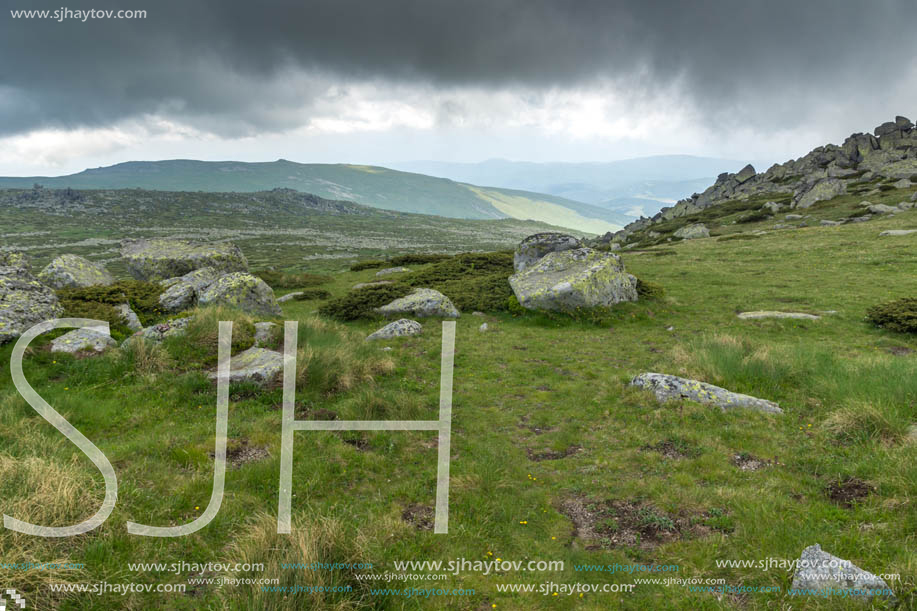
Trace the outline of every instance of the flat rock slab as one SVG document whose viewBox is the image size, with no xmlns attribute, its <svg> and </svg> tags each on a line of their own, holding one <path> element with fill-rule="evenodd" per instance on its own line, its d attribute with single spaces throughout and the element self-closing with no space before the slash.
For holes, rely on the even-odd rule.
<svg viewBox="0 0 917 611">
<path fill-rule="evenodd" d="M 845 591 L 846 596 L 865 601 L 875 597 L 893 601 L 895 597 L 888 585 L 883 579 L 856 566 L 851 562 L 832 555 L 821 549 L 819 544 L 815 544 L 804 549 L 799 559 L 799 563 L 791 586 L 797 596 L 811 590 L 811 596 L 824 596 L 824 591 L 829 589 Z"/>
<path fill-rule="evenodd" d="M 90 352 L 100 353 L 109 348 L 116 346 L 117 344 L 108 333 L 106 333 L 88 328 L 84 328 L 71 331 L 51 341 L 51 351 L 73 354 L 80 352 Z"/>
<path fill-rule="evenodd" d="M 786 319 L 819 320 L 820 316 L 810 314 L 793 312 L 765 311 L 751 311 L 738 314 L 738 318 L 745 320 L 756 319 L 765 319 L 769 318 Z"/>
<path fill-rule="evenodd" d="M 556 232 L 545 232 L 529 236 L 522 240 L 514 253 L 514 272 L 519 273 L 530 267 L 549 253 L 575 249 L 582 247 L 581 241 L 572 236 Z"/>
<path fill-rule="evenodd" d="M 880 237 L 897 236 L 905 236 L 913 234 L 917 234 L 917 229 L 910 230 L 888 230 L 884 231 L 879 234 Z"/>
<path fill-rule="evenodd" d="M 410 272 L 410 269 L 403 267 L 394 267 L 392 268 L 388 268 L 377 271 L 375 275 L 378 277 L 381 276 L 398 273 L 403 273 Z"/>
<path fill-rule="evenodd" d="M 241 271 L 247 271 L 248 263 L 240 249 L 232 244 L 224 242 L 202 244 L 179 240 L 156 239 L 124 240 L 121 245 L 121 254 L 132 276 L 138 280 L 153 281 L 182 276 L 192 271 L 206 267 L 210 267 L 222 273 Z"/>
<path fill-rule="evenodd" d="M 386 305 L 375 309 L 374 311 L 385 316 L 392 316 L 400 314 L 411 314 L 418 317 L 434 317 L 457 318 L 461 315 L 449 298 L 434 289 L 424 288 L 417 288 L 408 295 L 397 299 Z"/>
<path fill-rule="evenodd" d="M 230 383 L 249 382 L 263 385 L 273 382 L 283 370 L 283 353 L 258 347 L 252 347 L 230 358 Z M 217 379 L 217 372 L 211 372 L 208 377 L 213 380 Z"/>
<path fill-rule="evenodd" d="M 783 413 L 778 404 L 770 401 L 734 392 L 703 382 L 665 374 L 646 372 L 638 375 L 631 380 L 630 385 L 653 391 L 657 400 L 661 403 L 673 400 L 688 399 L 701 403 L 719 407 L 724 411 L 736 409 L 746 409 L 770 413 Z"/>
<path fill-rule="evenodd" d="M 370 282 L 362 283 L 358 283 L 352 286 L 352 290 L 357 290 L 369 287 L 381 286 L 383 285 L 394 284 L 390 281 L 383 280 L 379 281 Z"/>
<path fill-rule="evenodd" d="M 277 303 L 285 303 L 294 299 L 298 296 L 305 294 L 301 291 L 296 291 L 298 292 L 293 292 L 282 296 L 276 299 Z"/>
<path fill-rule="evenodd" d="M 365 341 L 371 341 L 381 339 L 390 339 L 396 337 L 401 337 L 418 335 L 422 333 L 422 326 L 419 322 L 408 319 L 400 319 L 386 325 L 368 336 Z"/>
<path fill-rule="evenodd" d="M 75 288 L 82 288 L 99 285 L 111 285 L 115 280 L 108 271 L 101 265 L 92 262 L 82 257 L 71 254 L 65 254 L 56 258 L 41 271 L 37 277 L 42 283 L 54 289 Z"/>
</svg>

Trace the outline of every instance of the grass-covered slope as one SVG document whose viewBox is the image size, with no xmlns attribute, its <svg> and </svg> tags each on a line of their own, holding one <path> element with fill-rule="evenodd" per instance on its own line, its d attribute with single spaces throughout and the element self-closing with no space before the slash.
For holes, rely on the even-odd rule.
<svg viewBox="0 0 917 611">
<path fill-rule="evenodd" d="M 205 373 L 215 360 L 217 320 L 236 319 L 237 351 L 251 340 L 251 319 L 228 311 L 202 311 L 186 339 L 167 341 L 162 348 L 81 359 L 52 355 L 38 342 L 26 359 L 25 372 L 35 389 L 111 458 L 120 483 L 118 506 L 104 527 L 75 539 L 40 539 L 0 530 L 0 551 L 5 561 L 55 560 L 83 563 L 81 570 L 0 571 L 4 586 L 18 588 L 36 608 L 481 609 L 850 609 L 850 599 L 789 597 L 792 570 L 721 567 L 722 561 L 796 560 L 804 547 L 815 544 L 872 572 L 901 575 L 890 583 L 905 610 L 917 604 L 914 551 L 917 396 L 917 337 L 877 328 L 864 318 L 872 305 L 917 294 L 917 236 L 878 237 L 885 229 L 917 227 L 917 210 L 860 224 L 769 232 L 751 240 L 710 239 L 676 243 L 622 255 L 629 272 L 665 287 L 666 297 L 619 306 L 603 326 L 507 313 L 460 317 L 457 323 L 452 441 L 449 535 L 431 533 L 437 453 L 435 432 L 298 432 L 295 439 L 292 535 L 276 535 L 281 389 L 232 388 L 229 420 L 230 456 L 223 507 L 211 525 L 189 537 L 149 541 L 126 534 L 126 520 L 162 525 L 185 523 L 200 515 L 210 496 L 216 394 Z M 379 344 L 361 341 L 379 322 L 332 323 L 315 315 L 323 300 L 285 302 L 283 319 L 300 321 L 297 419 L 435 419 L 438 411 L 441 330 L 438 321 L 425 321 L 423 335 Z M 9 516 L 61 526 L 90 516 L 103 496 L 101 481 L 93 466 L 18 396 L 5 365 L 0 371 L 0 509 Z M 193 585 L 186 594 L 65 595 L 49 593 L 48 582 L 189 583 L 191 572 L 129 571 L 127 562 L 264 562 L 266 570 L 221 574 L 233 578 L 278 578 L 281 585 L 351 587 L 349 592 L 279 594 L 262 592 L 259 585 Z M 781 403 L 783 416 L 719 410 L 691 403 L 658 406 L 650 395 L 625 384 L 643 370 L 685 375 Z M 394 561 L 459 559 L 563 560 L 564 569 L 543 572 L 407 571 L 445 576 L 406 582 L 367 581 L 366 575 L 395 574 Z M 721 580 L 728 586 L 773 590 L 720 595 L 681 585 L 638 584 L 633 591 L 557 597 L 500 591 L 507 584 L 626 584 L 652 577 Z M 678 574 L 656 575 L 586 571 L 583 565 L 677 564 Z M 735 313 L 748 310 L 789 310 L 823 315 L 819 321 L 739 320 Z M 320 287 L 340 298 L 356 283 L 374 279 L 375 268 L 336 274 Z M 467 594 L 418 599 L 373 591 L 407 587 L 475 590 Z M 286 562 L 364 562 L 371 570 L 283 569 Z M 442 262 L 413 265 L 411 274 L 426 274 Z M 8 363 L 11 347 L 0 347 L 0 363 Z"/>
<path fill-rule="evenodd" d="M 98 189 L 142 189 L 164 191 L 250 192 L 287 188 L 334 200 L 348 200 L 376 208 L 465 219 L 492 219 L 505 218 L 532 219 L 592 233 L 602 233 L 619 228 L 629 219 L 611 211 L 554 196 L 491 188 L 484 195 L 468 185 L 446 179 L 372 166 L 340 164 L 301 164 L 283 160 L 259 163 L 170 160 L 151 162 L 129 162 L 107 167 L 91 169 L 72 175 L 57 177 L 0 177 L 0 188 L 29 188 L 36 183 L 51 188 Z M 496 206 L 494 200 L 505 197 L 516 200 L 516 206 Z"/>
</svg>

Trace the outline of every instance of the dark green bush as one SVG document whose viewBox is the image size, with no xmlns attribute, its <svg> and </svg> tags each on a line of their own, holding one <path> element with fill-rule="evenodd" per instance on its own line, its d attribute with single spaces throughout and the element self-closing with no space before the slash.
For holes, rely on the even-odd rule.
<svg viewBox="0 0 917 611">
<path fill-rule="evenodd" d="M 884 192 L 887 191 L 893 190 L 896 188 L 892 185 L 886 184 L 882 184 L 878 186 L 879 190 Z"/>
<path fill-rule="evenodd" d="M 507 299 L 513 294 L 507 278 L 513 274 L 513 253 L 509 251 L 486 253 L 466 253 L 455 256 L 430 266 L 426 269 L 415 272 L 406 280 L 411 286 L 432 288 L 446 295 L 460 311 L 501 311 L 507 309 Z"/>
<path fill-rule="evenodd" d="M 162 318 L 165 314 L 158 301 L 163 289 L 159 284 L 128 280 L 105 286 L 95 286 L 83 288 L 71 288 L 58 290 L 57 294 L 66 316 L 92 318 L 108 321 L 110 324 L 119 326 L 123 324 L 114 306 L 128 303 L 137 314 L 142 324 L 146 326 Z"/>
<path fill-rule="evenodd" d="M 644 300 L 661 299 L 665 294 L 665 290 L 663 286 L 658 284 L 642 280 L 638 278 L 637 281 L 637 292 L 640 300 Z"/>
<path fill-rule="evenodd" d="M 331 300 L 323 304 L 318 310 L 321 315 L 343 321 L 350 321 L 362 318 L 373 318 L 378 316 L 372 310 L 387 304 L 396 299 L 404 296 L 411 292 L 411 287 L 400 283 L 369 286 L 354 290 L 339 298 Z"/>
<path fill-rule="evenodd" d="M 451 259 L 452 255 L 440 254 L 407 254 L 405 255 L 397 256 L 391 259 L 392 266 L 419 265 L 433 263 Z"/>
<path fill-rule="evenodd" d="M 877 326 L 894 331 L 906 333 L 917 333 L 917 298 L 902 298 L 874 306 L 867 311 L 867 319 Z"/>
<path fill-rule="evenodd" d="M 303 273 L 295 274 L 270 270 L 255 271 L 255 275 L 263 280 L 274 289 L 280 289 L 299 288 L 322 285 L 331 281 L 330 277 L 317 274 Z"/>
<path fill-rule="evenodd" d="M 369 269 L 383 268 L 389 265 L 387 261 L 379 260 L 368 260 L 355 263 L 350 266 L 350 271 L 354 272 Z"/>
<path fill-rule="evenodd" d="M 298 301 L 319 300 L 328 299 L 332 296 L 329 291 L 322 289 L 309 289 L 301 292 L 301 294 L 295 296 L 294 300 Z"/>
<path fill-rule="evenodd" d="M 917 183 L 917 174 L 912 174 L 911 176 L 910 174 L 909 180 L 913 183 Z"/>
<path fill-rule="evenodd" d="M 752 212 L 744 215 L 735 220 L 738 223 L 748 223 L 764 221 L 770 219 L 771 215 L 769 213 L 762 211 L 757 212 Z"/>
</svg>

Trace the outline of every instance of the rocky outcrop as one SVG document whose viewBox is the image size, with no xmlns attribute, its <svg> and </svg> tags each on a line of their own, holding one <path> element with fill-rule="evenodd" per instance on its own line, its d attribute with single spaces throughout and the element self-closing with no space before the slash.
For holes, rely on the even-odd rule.
<svg viewBox="0 0 917 611">
<path fill-rule="evenodd" d="M 31 271 L 30 263 L 27 256 L 23 253 L 15 251 L 4 251 L 0 253 L 0 267 L 6 267 L 21 268 L 27 271 Z"/>
<path fill-rule="evenodd" d="M 579 309 L 613 305 L 621 301 L 637 301 L 636 278 L 626 273 L 619 256 L 587 248 L 550 252 L 524 271 L 515 274 L 508 279 L 520 306 L 528 309 L 554 311 L 574 311 Z"/>
<path fill-rule="evenodd" d="M 549 253 L 570 250 L 583 247 L 580 241 L 575 237 L 555 232 L 546 232 L 532 235 L 523 239 L 516 249 L 514 255 L 514 269 L 516 273 L 523 271 L 534 264 Z"/>
<path fill-rule="evenodd" d="M 410 294 L 397 299 L 386 305 L 375 309 L 374 311 L 385 316 L 391 316 L 409 314 L 419 317 L 434 317 L 457 318 L 461 315 L 450 299 L 435 289 L 423 288 L 413 289 Z"/>
<path fill-rule="evenodd" d="M 42 283 L 54 289 L 75 288 L 82 288 L 99 285 L 111 285 L 115 280 L 104 267 L 79 256 L 71 254 L 65 254 L 56 258 L 41 271 L 37 277 Z"/>
<path fill-rule="evenodd" d="M 51 351 L 73 354 L 80 353 L 87 354 L 100 353 L 109 348 L 117 346 L 117 344 L 108 333 L 104 333 L 90 328 L 81 328 L 69 332 L 51 341 Z"/>
<path fill-rule="evenodd" d="M 124 240 L 121 245 L 121 254 L 132 276 L 141 281 L 155 281 L 182 276 L 197 269 L 208 267 L 222 273 L 248 271 L 248 263 L 240 249 L 229 243 L 212 243 L 202 244 L 176 240 L 154 239 Z"/>
<path fill-rule="evenodd" d="M 195 306 L 206 289 L 222 275 L 212 267 L 206 267 L 188 273 L 180 277 L 163 280 L 161 284 L 167 288 L 160 296 L 159 303 L 166 312 L 177 312 L 189 309 Z"/>
<path fill-rule="evenodd" d="M 199 296 L 198 301 L 199 306 L 218 305 L 235 308 L 251 314 L 267 316 L 280 316 L 282 311 L 275 298 L 273 290 L 260 278 L 244 272 L 236 272 L 221 276 L 206 287 Z"/>
<path fill-rule="evenodd" d="M 816 544 L 805 548 L 801 554 L 791 587 L 796 595 L 824 596 L 824 592 L 829 590 L 842 591 L 854 600 L 867 601 L 877 598 L 891 602 L 895 602 L 895 596 L 887 583 L 881 578 L 858 567 L 848 560 L 842 559 L 824 551 Z"/>
<path fill-rule="evenodd" d="M 230 362 L 229 382 L 234 383 L 246 382 L 265 385 L 275 381 L 283 369 L 283 353 L 258 347 L 253 347 L 231 357 Z M 215 370 L 209 374 L 209 378 L 213 380 L 217 379 L 218 374 Z"/>
<path fill-rule="evenodd" d="M 703 382 L 665 374 L 646 372 L 638 375 L 631 380 L 630 385 L 653 391 L 657 400 L 661 403 L 678 400 L 687 399 L 701 403 L 718 407 L 724 411 L 736 409 L 745 409 L 769 413 L 783 413 L 778 404 L 770 401 L 734 392 Z"/>
<path fill-rule="evenodd" d="M 687 240 L 694 239 L 706 238 L 710 237 L 709 229 L 703 224 L 693 224 L 680 228 L 673 233 L 674 237 Z"/>
<path fill-rule="evenodd" d="M 805 209 L 810 207 L 818 202 L 833 199 L 833 198 L 846 193 L 846 183 L 840 179 L 834 178 L 827 178 L 812 184 L 803 184 L 800 188 L 794 195 L 794 208 Z"/>
<path fill-rule="evenodd" d="M 14 340 L 34 325 L 60 316 L 63 310 L 54 291 L 37 280 L 28 270 L 28 264 L 24 257 L 13 257 L 5 255 L 3 261 L 12 264 L 0 266 L 0 344 Z"/>
<path fill-rule="evenodd" d="M 400 319 L 386 325 L 378 330 L 367 336 L 366 341 L 370 341 L 382 339 L 390 339 L 396 337 L 402 337 L 422 334 L 422 326 L 419 322 L 408 319 Z"/>
</svg>

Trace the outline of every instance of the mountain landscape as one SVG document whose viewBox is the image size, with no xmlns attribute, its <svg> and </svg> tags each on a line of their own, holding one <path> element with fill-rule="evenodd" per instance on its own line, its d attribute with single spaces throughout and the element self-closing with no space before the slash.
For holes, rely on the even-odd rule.
<svg viewBox="0 0 917 611">
<path fill-rule="evenodd" d="M 619 212 L 554 195 L 488 186 L 482 187 L 420 174 L 396 171 L 381 167 L 338 164 L 300 164 L 284 160 L 263 163 L 209 162 L 186 160 L 153 162 L 128 162 L 60 177 L 40 177 L 0 178 L 0 188 L 31 188 L 34 183 L 51 188 L 96 189 L 138 189 L 172 191 L 251 192 L 287 188 L 333 200 L 346 200 L 377 208 L 463 219 L 489 219 L 510 218 L 539 221 L 589 233 L 601 233 L 618 230 L 634 217 Z"/>
</svg>

